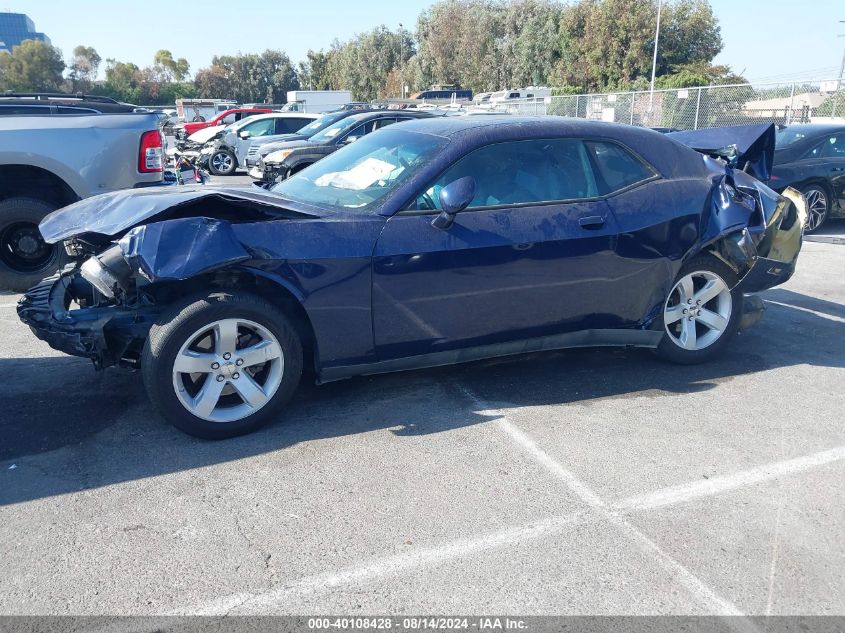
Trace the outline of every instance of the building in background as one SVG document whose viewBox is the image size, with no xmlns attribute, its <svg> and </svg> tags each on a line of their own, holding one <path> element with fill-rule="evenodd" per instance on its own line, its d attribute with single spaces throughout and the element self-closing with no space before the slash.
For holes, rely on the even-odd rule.
<svg viewBox="0 0 845 633">
<path fill-rule="evenodd" d="M 31 19 L 25 14 L 8 12 L 0 12 L 0 53 L 5 52 L 11 52 L 12 48 L 19 45 L 23 41 L 28 39 L 32 40 L 36 40 L 51 44 L 51 40 L 43 33 L 35 31 L 35 26 Z"/>
</svg>

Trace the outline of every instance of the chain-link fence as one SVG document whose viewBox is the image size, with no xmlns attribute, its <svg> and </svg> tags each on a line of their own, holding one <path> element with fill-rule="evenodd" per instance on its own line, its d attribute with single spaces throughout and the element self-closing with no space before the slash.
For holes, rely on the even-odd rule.
<svg viewBox="0 0 845 633">
<path fill-rule="evenodd" d="M 658 128 L 691 129 L 769 122 L 781 124 L 824 121 L 829 118 L 845 117 L 845 83 L 837 80 L 814 80 L 775 84 L 750 84 L 709 86 L 681 89 L 577 95 L 567 95 L 509 101 L 499 104 L 496 109 L 524 115 L 560 115 Z"/>
</svg>

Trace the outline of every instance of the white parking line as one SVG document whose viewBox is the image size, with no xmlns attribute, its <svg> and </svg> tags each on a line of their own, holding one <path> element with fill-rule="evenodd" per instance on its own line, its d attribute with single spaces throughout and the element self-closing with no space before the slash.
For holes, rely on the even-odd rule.
<svg viewBox="0 0 845 633">
<path fill-rule="evenodd" d="M 695 575 L 664 551 L 652 540 L 618 513 L 608 508 L 604 502 L 583 482 L 556 460 L 536 445 L 531 438 L 508 420 L 500 411 L 495 411 L 500 417 L 496 423 L 517 444 L 556 477 L 562 481 L 575 494 L 604 519 L 625 533 L 643 552 L 652 554 L 663 567 L 673 573 L 678 581 L 694 596 L 704 603 L 710 605 L 718 615 L 738 616 L 744 614 L 734 605 L 711 589 Z M 493 412 L 489 407 L 469 390 L 462 387 L 461 390 L 480 408 L 488 413 Z M 744 628 L 751 622 L 743 622 L 740 628 Z"/>
<path fill-rule="evenodd" d="M 824 319 L 841 323 L 845 323 L 845 319 L 838 316 L 825 313 L 792 304 L 775 301 L 766 298 L 765 302 L 775 305 L 789 308 L 805 312 Z"/>
<path fill-rule="evenodd" d="M 845 459 L 845 446 L 840 446 L 835 448 L 805 456 L 761 466 L 729 475 L 679 485 L 626 499 L 613 505 L 614 509 L 623 512 L 630 512 L 682 503 L 701 497 L 713 495 L 751 485 L 777 479 L 782 476 L 812 469 L 830 463 Z"/>
<path fill-rule="evenodd" d="M 262 593 L 246 593 L 232 594 L 174 611 L 170 615 L 222 615 L 241 607 L 270 607 L 283 604 L 292 597 L 317 593 L 323 590 L 357 582 L 369 581 L 459 558 L 472 554 L 563 533 L 573 525 L 589 522 L 595 511 L 566 514 L 467 539 L 461 539 L 443 545 L 386 557 L 331 573 L 308 576 Z M 592 508 L 607 508 L 604 518 L 629 533 L 632 527 L 617 514 L 651 507 L 661 507 L 711 495 L 801 472 L 817 466 L 845 459 L 845 446 L 709 480 L 717 484 L 705 486 L 700 482 L 673 487 L 619 501 L 609 508 L 576 477 L 534 444 L 523 432 L 508 423 L 503 429 L 551 471 L 570 485 L 572 490 Z M 717 595 L 678 563 L 669 557 L 649 539 L 634 528 L 636 538 L 644 550 L 653 552 L 668 566 L 681 574 L 686 584 L 695 588 L 697 594 L 720 606 L 721 612 L 730 612 L 737 608 Z"/>
<path fill-rule="evenodd" d="M 9 303 L 7 304 L 0 304 L 0 308 L 13 308 L 17 307 L 18 304 L 16 303 Z"/>
<path fill-rule="evenodd" d="M 455 559 L 477 552 L 498 548 L 564 532 L 571 526 L 587 522 L 589 518 L 584 512 L 578 512 L 565 515 L 552 517 L 472 538 L 460 539 L 444 545 L 381 558 L 361 566 L 352 567 L 336 572 L 309 576 L 259 594 L 238 594 L 222 597 L 193 607 L 185 611 L 175 611 L 171 615 L 220 615 L 239 608 L 248 607 L 250 613 L 259 608 L 283 604 L 293 596 L 308 595 L 332 588 L 393 575 L 401 572 Z"/>
</svg>

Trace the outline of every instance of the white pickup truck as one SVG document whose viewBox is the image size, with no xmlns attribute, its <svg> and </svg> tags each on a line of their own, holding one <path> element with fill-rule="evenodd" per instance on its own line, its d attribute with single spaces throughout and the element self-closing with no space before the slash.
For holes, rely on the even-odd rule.
<svg viewBox="0 0 845 633">
<path fill-rule="evenodd" d="M 157 114 L 103 97 L 81 95 L 0 93 L 0 289 L 24 290 L 64 265 L 70 258 L 61 245 L 53 246 L 43 241 L 37 224 L 51 211 L 86 197 L 120 189 L 161 185 L 163 181 L 163 145 Z"/>
</svg>

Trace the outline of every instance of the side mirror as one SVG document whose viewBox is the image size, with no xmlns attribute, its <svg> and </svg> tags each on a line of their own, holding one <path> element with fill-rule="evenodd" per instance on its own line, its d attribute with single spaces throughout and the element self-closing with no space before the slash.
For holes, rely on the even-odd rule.
<svg viewBox="0 0 845 633">
<path fill-rule="evenodd" d="M 357 136 L 348 136 L 343 140 L 342 144 L 345 145 L 352 143 L 356 141 L 361 137 Z"/>
<path fill-rule="evenodd" d="M 247 139 L 251 136 L 251 132 L 247 131 L 241 131 L 239 134 L 240 138 L 243 139 Z"/>
<path fill-rule="evenodd" d="M 471 176 L 465 176 L 448 184 L 440 191 L 439 198 L 442 211 L 431 223 L 435 228 L 446 229 L 453 223 L 456 214 L 462 211 L 470 204 L 474 197 L 476 192 L 476 180 Z"/>
</svg>

